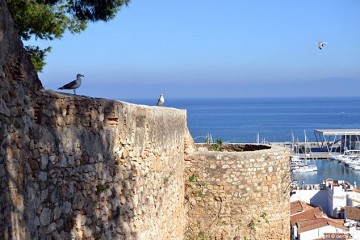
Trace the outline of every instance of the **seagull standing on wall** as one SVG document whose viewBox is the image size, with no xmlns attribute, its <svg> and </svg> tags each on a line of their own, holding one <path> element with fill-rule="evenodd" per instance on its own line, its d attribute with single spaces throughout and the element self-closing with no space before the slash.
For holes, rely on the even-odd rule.
<svg viewBox="0 0 360 240">
<path fill-rule="evenodd" d="M 320 50 L 328 43 L 326 42 L 319 41 L 319 42 L 314 43 L 318 46 L 318 47 Z"/>
<path fill-rule="evenodd" d="M 76 89 L 81 86 L 81 81 L 82 79 L 80 78 L 85 76 L 81 74 L 77 74 L 76 77 L 76 79 L 69 83 L 64 85 L 65 86 L 60 87 L 59 89 L 63 90 L 64 89 L 73 89 L 74 91 L 74 95 L 76 95 Z"/>
<path fill-rule="evenodd" d="M 161 94 L 157 102 L 157 106 L 163 106 L 163 105 L 165 101 L 163 94 Z"/>
</svg>

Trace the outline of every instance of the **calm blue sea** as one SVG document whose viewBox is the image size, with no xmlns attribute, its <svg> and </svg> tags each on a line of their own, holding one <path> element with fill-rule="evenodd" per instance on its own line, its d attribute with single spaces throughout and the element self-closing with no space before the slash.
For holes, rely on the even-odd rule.
<svg viewBox="0 0 360 240">
<path fill-rule="evenodd" d="M 332 97 L 276 98 L 228 98 L 188 99 L 173 99 L 165 97 L 166 99 L 165 106 L 183 109 L 187 109 L 188 125 L 191 134 L 197 143 L 204 142 L 204 136 L 210 134 L 214 140 L 219 139 L 228 142 L 253 143 L 257 141 L 257 135 L 261 141 L 272 142 L 292 142 L 292 133 L 298 141 L 304 141 L 304 131 L 309 141 L 315 141 L 314 129 L 360 129 L 360 97 Z M 298 174 L 293 177 L 306 183 L 317 183 L 328 177 L 336 179 L 342 179 L 351 182 L 357 181 L 360 186 L 360 173 L 347 168 L 336 162 L 325 160 L 317 160 L 318 172 Z M 133 99 L 126 101 L 134 103 L 149 105 L 155 105 L 158 99 Z"/>
<path fill-rule="evenodd" d="M 308 97 L 306 98 L 225 98 L 219 99 L 215 98 L 201 99 L 166 99 L 165 106 L 183 109 L 187 109 L 188 121 L 188 126 L 191 133 L 196 142 L 204 142 L 204 136 L 208 134 L 212 135 L 213 139 L 220 139 L 226 142 L 236 142 L 249 143 L 256 142 L 258 134 L 261 141 L 274 142 L 279 142 L 292 141 L 292 132 L 298 141 L 304 141 L 304 130 L 309 141 L 315 141 L 314 129 L 349 129 L 360 128 L 360 97 L 312 98 Z M 155 105 L 156 100 L 142 99 L 129 100 L 129 102 L 150 105 Z"/>
</svg>

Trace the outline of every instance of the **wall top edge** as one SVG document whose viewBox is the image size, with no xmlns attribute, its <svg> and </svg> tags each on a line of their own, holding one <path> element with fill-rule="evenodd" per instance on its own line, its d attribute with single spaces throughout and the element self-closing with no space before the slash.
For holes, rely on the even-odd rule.
<svg viewBox="0 0 360 240">
<path fill-rule="evenodd" d="M 94 97 L 82 95 L 74 95 L 74 94 L 58 92 L 53 90 L 41 90 L 43 95 L 45 95 L 49 97 L 49 98 L 64 99 L 76 101 L 91 102 L 95 101 L 96 102 L 101 103 L 101 102 L 109 104 L 110 103 L 117 105 L 122 105 L 132 107 L 136 107 L 143 108 L 151 110 L 172 111 L 176 111 L 187 114 L 186 113 L 186 109 L 179 109 L 171 107 L 163 106 L 156 106 L 137 104 L 123 101 L 119 100 L 110 99 Z"/>
<path fill-rule="evenodd" d="M 226 151 L 203 151 L 199 150 L 192 153 L 192 154 L 199 155 L 209 155 L 207 156 L 214 155 L 221 156 L 228 155 L 232 156 L 241 155 L 250 155 L 269 154 L 283 154 L 287 152 L 290 154 L 290 149 L 286 148 L 286 147 L 271 145 L 266 145 L 270 147 L 269 149 L 265 149 L 253 151 L 230 152 Z M 255 142 L 254 145 L 256 145 Z"/>
</svg>

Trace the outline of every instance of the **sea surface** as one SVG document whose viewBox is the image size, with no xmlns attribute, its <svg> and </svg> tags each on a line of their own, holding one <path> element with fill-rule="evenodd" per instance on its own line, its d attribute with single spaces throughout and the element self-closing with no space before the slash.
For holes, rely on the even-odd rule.
<svg viewBox="0 0 360 240">
<path fill-rule="evenodd" d="M 167 98 L 165 94 L 165 106 L 187 110 L 188 126 L 191 134 L 195 141 L 199 143 L 204 142 L 205 136 L 210 135 L 214 141 L 219 138 L 224 142 L 249 143 L 262 142 L 290 142 L 294 140 L 299 141 L 304 141 L 306 136 L 308 141 L 316 141 L 314 133 L 314 129 L 360 129 L 360 97 L 305 97 L 301 98 L 297 97 L 291 98 L 210 98 L 176 99 Z M 360 172 L 356 172 L 349 169 L 334 161 L 324 160 L 317 160 L 318 169 L 318 173 L 301 173 L 297 174 L 293 177 L 304 183 L 317 183 L 328 177 L 345 180 L 352 182 L 356 181 L 360 184 Z M 139 104 L 152 105 L 156 104 L 157 99 L 130 99 L 125 101 Z"/>
<path fill-rule="evenodd" d="M 298 173 L 294 173 L 290 176 L 293 180 L 297 180 L 298 184 L 303 184 L 301 183 L 310 184 L 322 183 L 322 181 L 328 178 L 331 178 L 335 180 L 344 180 L 352 184 L 356 183 L 360 188 L 360 171 L 356 171 L 344 165 L 344 164 L 334 160 L 309 160 L 308 163 L 317 165 L 318 171 L 312 172 Z"/>
</svg>

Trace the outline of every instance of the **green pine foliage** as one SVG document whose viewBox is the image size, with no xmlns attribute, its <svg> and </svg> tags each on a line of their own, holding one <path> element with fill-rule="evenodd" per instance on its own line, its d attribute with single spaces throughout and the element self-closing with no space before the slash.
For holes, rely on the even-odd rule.
<svg viewBox="0 0 360 240">
<path fill-rule="evenodd" d="M 46 53 L 51 51 L 51 47 L 48 47 L 44 49 L 41 49 L 37 46 L 25 46 L 26 53 L 27 52 L 30 56 L 30 58 L 36 71 L 41 72 L 45 64 L 44 60 L 46 56 Z"/>
<path fill-rule="evenodd" d="M 85 30 L 88 22 L 104 21 L 108 21 L 115 17 L 116 13 L 120 10 L 121 6 L 129 4 L 130 0 L 6 0 L 10 12 L 14 21 L 16 27 L 21 38 L 26 41 L 33 37 L 37 39 L 47 40 L 60 39 L 66 30 L 72 33 L 79 33 Z M 45 64 L 45 59 L 46 53 L 50 52 L 50 47 L 43 49 L 35 46 L 27 46 L 25 49 L 30 55 L 36 70 L 41 71 Z"/>
</svg>

